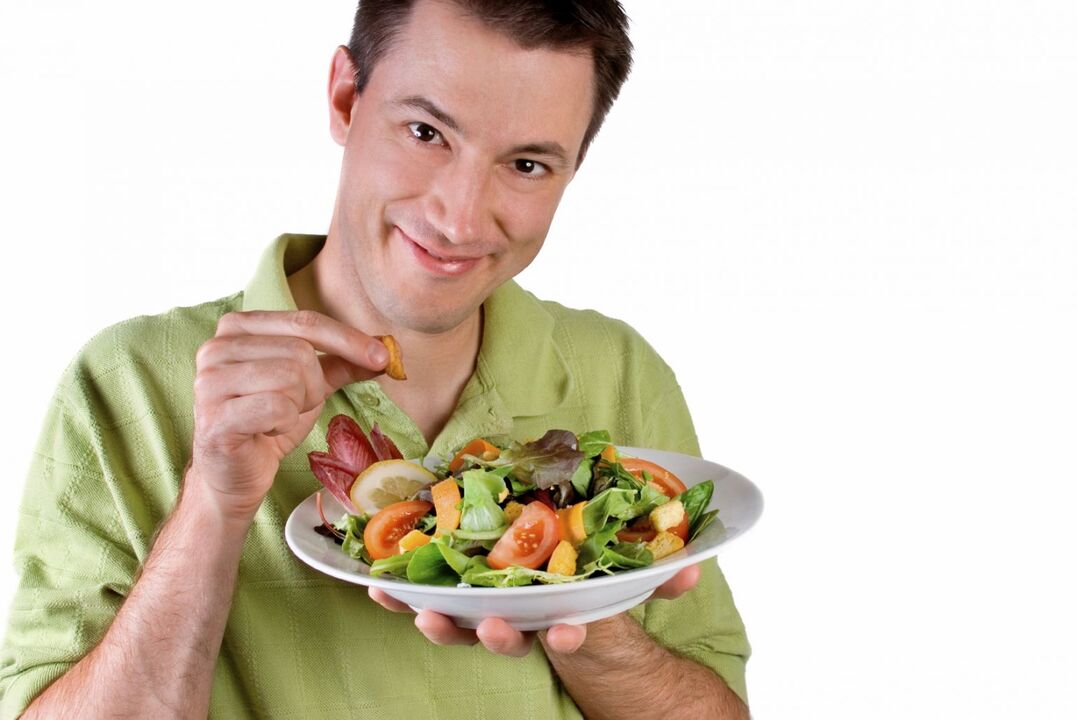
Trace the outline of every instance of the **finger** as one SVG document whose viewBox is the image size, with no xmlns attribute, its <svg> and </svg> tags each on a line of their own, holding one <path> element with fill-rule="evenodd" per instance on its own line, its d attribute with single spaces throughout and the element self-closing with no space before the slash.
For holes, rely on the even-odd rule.
<svg viewBox="0 0 1077 720">
<path fill-rule="evenodd" d="M 456 626 L 449 617 L 427 610 L 422 610 L 417 615 L 414 622 L 417 628 L 432 642 L 438 645 L 475 645 L 478 641 L 475 631 Z"/>
<path fill-rule="evenodd" d="M 697 584 L 700 576 L 700 569 L 698 565 L 692 565 L 680 571 L 669 580 L 658 587 L 652 597 L 652 599 L 675 599 L 689 590 Z"/>
<path fill-rule="evenodd" d="M 368 591 L 369 597 L 380 605 L 393 612 L 402 613 L 413 613 L 414 611 L 405 603 L 393 598 L 379 588 L 370 587 Z"/>
<path fill-rule="evenodd" d="M 279 435 L 288 433 L 300 420 L 300 408 L 285 395 L 275 392 L 265 392 L 230 399 L 225 401 L 217 408 L 208 439 L 219 445 L 227 445 L 227 438 L 232 437 L 244 440 L 255 434 Z"/>
<path fill-rule="evenodd" d="M 521 657 L 526 655 L 530 652 L 535 636 L 534 632 L 523 633 L 514 629 L 505 621 L 499 618 L 489 618 L 482 621 L 476 630 L 476 635 L 486 648 L 492 652 L 515 657 Z"/>
<path fill-rule="evenodd" d="M 587 637 L 587 625 L 575 625 L 559 624 L 551 627 L 546 631 L 545 640 L 550 649 L 560 653 L 572 653 L 579 649 Z"/>
<path fill-rule="evenodd" d="M 309 362 L 313 365 L 317 354 L 313 345 L 304 339 L 291 336 L 231 335 L 219 335 L 204 342 L 196 354 L 196 366 L 199 368 L 264 359 L 289 357 L 296 358 L 310 357 Z"/>
<path fill-rule="evenodd" d="M 284 395 L 304 413 L 324 400 L 322 392 L 324 383 L 318 370 L 311 374 L 300 362 L 290 358 L 272 358 L 239 363 L 210 366 L 199 371 L 195 379 L 195 396 L 198 403 L 209 406 L 215 405 L 229 399 L 250 395 L 276 392 Z"/>
<path fill-rule="evenodd" d="M 369 371 L 382 371 L 388 360 L 388 351 L 381 342 L 358 330 L 320 313 L 307 310 L 295 311 L 260 311 L 227 313 L 218 321 L 216 337 L 248 335 L 297 337 L 307 341 L 317 350 L 337 356 L 355 365 L 365 368 Z"/>
</svg>

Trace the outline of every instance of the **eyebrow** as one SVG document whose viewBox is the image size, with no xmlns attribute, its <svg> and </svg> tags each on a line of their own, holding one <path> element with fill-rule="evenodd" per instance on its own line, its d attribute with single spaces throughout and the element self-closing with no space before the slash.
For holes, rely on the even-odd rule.
<svg viewBox="0 0 1077 720">
<path fill-rule="evenodd" d="M 423 96 L 413 95 L 391 102 L 395 106 L 423 111 L 443 124 L 454 132 L 466 136 L 460 125 L 451 115 Z M 511 148 L 510 154 L 539 155 L 548 157 L 566 168 L 569 164 L 567 153 L 559 143 L 553 141 L 528 143 Z"/>
<path fill-rule="evenodd" d="M 402 99 L 394 101 L 393 104 L 400 107 L 415 109 L 425 112 L 436 119 L 454 132 L 464 135 L 458 123 L 454 118 L 431 101 L 421 96 L 409 96 Z"/>
</svg>

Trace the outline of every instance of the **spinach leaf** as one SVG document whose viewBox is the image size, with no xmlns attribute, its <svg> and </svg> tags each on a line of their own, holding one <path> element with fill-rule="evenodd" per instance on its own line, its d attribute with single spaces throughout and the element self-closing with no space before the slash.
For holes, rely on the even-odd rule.
<svg viewBox="0 0 1077 720">
<path fill-rule="evenodd" d="M 451 545 L 451 541 L 446 536 L 433 539 L 430 544 L 438 547 L 446 563 L 459 575 L 463 574 L 470 558 L 465 554 Z"/>
<path fill-rule="evenodd" d="M 690 525 L 689 536 L 689 542 L 690 542 L 713 522 L 716 521 L 716 518 L 719 513 L 719 508 L 700 516 L 696 525 L 693 529 Z"/>
<path fill-rule="evenodd" d="M 689 520 L 690 537 L 694 537 L 694 532 L 700 517 L 704 513 L 713 493 L 713 481 L 706 480 L 688 489 L 675 498 L 681 501 Z"/>
<path fill-rule="evenodd" d="M 459 575 L 449 563 L 443 554 L 442 545 L 431 542 L 416 549 L 411 560 L 408 564 L 406 572 L 408 580 L 414 583 L 435 585 L 456 586 L 459 581 Z"/>
<path fill-rule="evenodd" d="M 570 480 L 573 487 L 577 493 L 582 498 L 588 498 L 588 490 L 591 484 L 594 460 L 585 458 L 580 463 Z"/>
</svg>

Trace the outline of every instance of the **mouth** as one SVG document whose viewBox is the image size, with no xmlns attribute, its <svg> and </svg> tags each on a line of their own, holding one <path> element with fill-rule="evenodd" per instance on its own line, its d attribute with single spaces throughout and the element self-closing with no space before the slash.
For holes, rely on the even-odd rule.
<svg viewBox="0 0 1077 720">
<path fill-rule="evenodd" d="M 394 226 L 412 255 L 422 267 L 435 275 L 445 277 L 458 277 L 465 274 L 479 263 L 482 257 L 458 256 L 441 254 L 424 246 L 409 236 L 399 226 Z"/>
</svg>

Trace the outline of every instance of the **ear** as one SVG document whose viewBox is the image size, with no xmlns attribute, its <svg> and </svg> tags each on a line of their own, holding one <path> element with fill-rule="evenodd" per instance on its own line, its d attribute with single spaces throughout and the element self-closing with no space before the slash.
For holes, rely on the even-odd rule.
<svg viewBox="0 0 1077 720">
<path fill-rule="evenodd" d="M 328 94 L 330 117 L 330 134 L 339 145 L 345 145 L 352 118 L 353 106 L 357 95 L 355 87 L 355 65 L 346 46 L 339 46 L 333 56 L 328 83 Z"/>
</svg>

